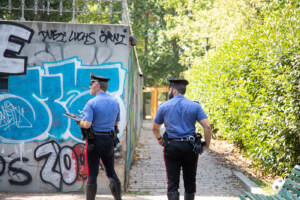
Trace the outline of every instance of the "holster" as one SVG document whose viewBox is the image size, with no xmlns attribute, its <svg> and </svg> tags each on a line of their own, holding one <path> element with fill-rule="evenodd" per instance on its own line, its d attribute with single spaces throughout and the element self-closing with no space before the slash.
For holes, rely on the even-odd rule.
<svg viewBox="0 0 300 200">
<path fill-rule="evenodd" d="M 113 139 L 114 147 L 116 147 L 119 142 L 120 142 L 118 136 L 117 135 L 119 132 L 118 126 L 115 126 L 114 129 L 114 131 L 112 131 Z"/>
<path fill-rule="evenodd" d="M 196 141 L 192 142 L 193 147 L 193 151 L 196 153 L 201 154 L 203 151 L 203 147 L 207 144 L 203 141 L 201 141 L 202 136 L 201 135 L 200 133 L 195 133 L 195 140 Z"/>
<path fill-rule="evenodd" d="M 168 138 L 168 134 L 165 132 L 163 135 L 163 137 L 162 146 L 167 147 L 169 142 Z"/>
<path fill-rule="evenodd" d="M 83 128 L 81 128 L 82 140 L 93 139 L 95 138 L 95 133 L 91 127 L 87 129 Z"/>
</svg>

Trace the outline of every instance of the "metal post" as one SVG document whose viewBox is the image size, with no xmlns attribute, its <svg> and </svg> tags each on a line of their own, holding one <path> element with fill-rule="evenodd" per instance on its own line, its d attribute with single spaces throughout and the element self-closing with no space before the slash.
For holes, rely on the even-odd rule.
<svg viewBox="0 0 300 200">
<path fill-rule="evenodd" d="M 37 15 L 38 5 L 38 0 L 35 0 L 34 3 L 34 11 L 35 15 Z"/>
<path fill-rule="evenodd" d="M 122 22 L 123 24 L 127 24 L 126 15 L 126 10 L 127 12 L 126 7 L 126 2 L 127 4 L 126 0 L 123 0 L 122 3 Z"/>
<path fill-rule="evenodd" d="M 98 0 L 97 6 L 98 10 L 98 16 L 100 19 L 101 9 L 101 0 Z"/>
<path fill-rule="evenodd" d="M 62 16 L 63 7 L 63 3 L 62 0 L 60 0 L 60 16 Z"/>
<path fill-rule="evenodd" d="M 113 10 L 112 0 L 110 0 L 110 21 L 112 24 L 112 15 L 113 11 L 112 8 Z"/>
<path fill-rule="evenodd" d="M 8 8 L 10 14 L 12 10 L 12 0 L 8 0 Z"/>
<path fill-rule="evenodd" d="M 19 20 L 24 21 L 25 21 L 24 14 L 25 4 L 25 0 L 22 0 L 21 4 L 21 8 L 22 12 L 21 10 L 22 14 L 21 19 Z"/>
<path fill-rule="evenodd" d="M 125 21 L 124 18 L 124 5 L 125 1 L 123 0 L 122 3 L 122 9 L 121 13 L 123 13 L 121 15 L 122 19 L 122 23 L 125 24 L 124 21 Z"/>
<path fill-rule="evenodd" d="M 130 20 L 129 17 L 130 19 L 130 14 L 128 8 L 127 4 L 128 5 L 126 0 L 123 0 L 122 9 L 122 23 L 125 24 L 129 25 Z"/>
<path fill-rule="evenodd" d="M 72 7 L 73 5 L 72 19 L 72 23 L 75 23 L 75 15 L 76 9 L 75 11 L 76 4 L 76 0 L 73 0 Z"/>
<path fill-rule="evenodd" d="M 42 10 L 43 14 L 45 10 L 45 5 L 44 1 L 46 0 L 42 0 Z"/>
<path fill-rule="evenodd" d="M 51 14 L 50 13 L 50 0 L 47 0 L 47 15 Z"/>
</svg>

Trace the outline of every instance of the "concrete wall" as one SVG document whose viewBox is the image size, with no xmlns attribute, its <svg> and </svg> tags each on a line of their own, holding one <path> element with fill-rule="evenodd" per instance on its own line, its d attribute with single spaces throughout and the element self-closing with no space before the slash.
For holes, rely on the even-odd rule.
<svg viewBox="0 0 300 200">
<path fill-rule="evenodd" d="M 127 94 L 127 76 L 130 46 L 128 43 L 129 33 L 128 26 L 116 25 L 97 25 L 33 22 L 10 22 L 0 21 L 0 73 L 8 76 L 8 92 L 0 92 L 0 191 L 23 192 L 78 191 L 82 189 L 87 176 L 86 160 L 84 154 L 84 143 L 81 139 L 81 132 L 75 122 L 62 115 L 66 112 L 80 114 L 86 101 L 91 97 L 89 91 L 90 73 L 97 75 L 105 76 L 110 78 L 108 92 L 119 101 L 121 112 L 121 122 L 119 126 L 120 131 L 119 138 L 123 140 L 126 126 Z M 120 156 L 116 168 L 123 182 L 124 162 Z M 100 173 L 99 188 L 105 190 L 105 182 L 104 173 Z"/>
</svg>

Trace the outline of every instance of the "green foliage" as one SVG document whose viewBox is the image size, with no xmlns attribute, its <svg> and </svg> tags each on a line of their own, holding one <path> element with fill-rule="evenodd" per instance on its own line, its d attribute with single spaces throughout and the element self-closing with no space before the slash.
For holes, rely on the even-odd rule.
<svg viewBox="0 0 300 200">
<path fill-rule="evenodd" d="M 34 7 L 34 0 L 26 0 L 24 6 L 27 8 L 33 9 L 31 10 L 25 10 L 24 15 L 26 20 L 31 21 L 49 21 L 66 22 L 71 21 L 72 17 L 72 13 L 64 13 L 61 15 L 57 12 L 47 12 L 47 2 L 43 1 L 38 1 L 37 7 L 41 9 L 36 13 L 33 11 Z M 20 20 L 22 15 L 21 10 L 21 1 L 12 1 L 12 8 L 14 8 L 10 13 L 9 11 L 4 9 L 0 9 L 0 18 L 7 20 Z M 50 7 L 54 9 L 58 9 L 59 7 L 59 1 L 52 1 L 54 0 L 50 1 Z M 68 1 L 65 1 L 63 5 L 65 9 L 73 10 L 72 9 L 72 2 Z M 9 6 L 8 5 L 8 1 L 1 1 L 0 6 L 5 7 Z"/>
<path fill-rule="evenodd" d="M 210 52 L 202 59 L 194 59 L 192 69 L 185 74 L 191 82 L 188 96 L 201 102 L 208 113 L 214 128 L 214 136 L 231 140 L 239 147 L 267 172 L 282 175 L 289 171 L 292 167 L 300 162 L 300 40 L 300 25 L 299 21 L 300 11 L 298 1 L 277 1 L 255 4 L 256 10 L 259 10 L 259 16 L 255 19 L 251 19 L 251 23 L 247 28 L 240 31 L 230 40 L 215 50 Z"/>
<path fill-rule="evenodd" d="M 75 5 L 75 21 L 79 23 L 87 23 L 116 24 L 120 24 L 122 21 L 122 2 L 103 2 L 102 1 L 100 5 L 98 0 L 76 0 Z M 62 1 L 62 13 L 60 13 L 60 1 L 54 0 L 49 0 L 49 13 L 48 10 L 48 1 L 43 1 L 41 0 L 37 1 L 37 11 L 35 11 L 35 0 L 25 0 L 25 6 L 24 17 L 26 21 L 40 21 L 63 22 L 72 22 L 73 8 L 73 0 L 66 0 Z M 0 9 L 0 18 L 6 20 L 19 20 L 22 18 L 21 5 L 21 0 L 10 1 L 12 2 L 11 11 L 4 9 Z M 8 8 L 8 1 L 0 1 L 0 7 L 4 7 Z"/>
<path fill-rule="evenodd" d="M 178 44 L 179 39 L 178 36 L 168 37 L 167 23 L 168 23 L 166 16 L 175 14 L 173 8 L 168 8 L 164 7 L 163 2 L 159 0 L 131 0 L 129 6 L 130 10 L 132 27 L 137 39 L 137 49 L 139 57 L 139 62 L 144 74 L 145 86 L 158 86 L 167 84 L 167 77 L 173 76 L 178 77 L 186 68 L 186 66 L 180 64 L 179 59 L 181 48 Z"/>
<path fill-rule="evenodd" d="M 180 75 L 182 70 L 189 68 L 185 73 L 190 82 L 187 95 L 192 99 L 200 101 L 208 114 L 214 128 L 213 132 L 214 136 L 230 140 L 239 147 L 259 165 L 269 172 L 281 175 L 290 170 L 300 160 L 300 130 L 299 57 L 299 3 L 295 0 L 291 1 L 287 0 L 264 1 L 258 0 L 162 0 L 146 0 L 142 1 L 134 1 L 131 8 L 134 30 L 139 42 L 139 56 L 146 78 L 146 83 L 163 83 L 163 79 L 171 74 L 172 69 L 181 69 L 171 75 Z M 176 45 L 171 46 L 174 40 Z"/>
</svg>

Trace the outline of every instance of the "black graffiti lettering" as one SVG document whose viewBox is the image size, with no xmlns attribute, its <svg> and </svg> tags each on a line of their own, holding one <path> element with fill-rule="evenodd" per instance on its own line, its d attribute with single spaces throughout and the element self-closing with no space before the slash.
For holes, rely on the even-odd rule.
<svg viewBox="0 0 300 200">
<path fill-rule="evenodd" d="M 92 45 L 96 43 L 96 39 L 94 37 L 95 32 L 91 32 L 91 34 L 90 32 L 86 38 L 85 42 L 83 43 L 86 45 Z"/>
<path fill-rule="evenodd" d="M 37 34 L 42 36 L 42 41 L 44 42 L 47 40 L 51 40 L 53 41 L 66 43 L 67 42 L 83 42 L 84 45 L 91 45 L 96 44 L 97 40 L 96 42 L 95 32 L 82 32 L 84 31 L 78 32 L 72 30 L 68 35 L 66 32 L 60 32 L 56 30 L 47 30 L 45 31 L 41 31 Z M 111 42 L 116 45 L 128 45 L 125 41 L 126 35 L 127 30 L 125 29 L 123 30 L 124 34 L 120 33 L 112 33 L 112 32 L 108 30 L 108 31 L 101 30 L 99 35 L 98 37 L 100 42 L 102 43 L 106 43 Z"/>
<path fill-rule="evenodd" d="M 69 41 L 80 41 L 84 39 L 83 37 L 85 36 L 84 32 L 76 32 L 72 31 L 70 36 Z"/>
<path fill-rule="evenodd" d="M 66 32 L 57 32 L 56 29 L 54 33 L 53 31 L 53 36 L 54 40 L 58 41 L 56 42 L 61 42 L 65 43 L 66 42 L 65 38 L 66 36 Z"/>
<path fill-rule="evenodd" d="M 107 31 L 107 36 L 106 34 L 107 40 L 111 40 L 109 41 L 114 42 L 113 38 L 113 34 L 109 31 Z"/>
<path fill-rule="evenodd" d="M 69 156 L 67 155 L 63 155 L 63 158 L 64 162 L 63 162 L 65 167 L 66 167 L 67 170 L 70 170 L 71 168 L 71 160 Z"/>
<path fill-rule="evenodd" d="M 85 40 L 86 36 L 87 35 L 83 32 L 79 32 L 77 38 L 78 38 L 78 42 L 79 41 Z"/>
<path fill-rule="evenodd" d="M 43 37 L 42 41 L 44 42 L 48 36 L 48 32 L 46 31 L 41 31 L 37 34 L 40 35 L 42 35 L 42 39 Z"/>
<path fill-rule="evenodd" d="M 104 31 L 101 31 L 101 33 L 99 37 L 99 41 L 102 42 L 106 42 L 107 44 L 107 37 Z"/>
<path fill-rule="evenodd" d="M 76 166 L 77 156 L 76 154 L 71 147 L 66 146 L 61 149 L 59 157 L 60 157 L 60 165 L 63 182 L 68 185 L 69 185 L 73 184 L 76 180 L 78 175 L 78 171 L 79 169 L 77 164 Z M 72 158 L 73 156 L 73 160 Z"/>
<path fill-rule="evenodd" d="M 54 141 L 50 141 L 41 145 L 36 148 L 34 154 L 34 158 L 38 161 L 45 160 L 44 164 L 40 172 L 40 176 L 42 181 L 51 185 L 57 189 L 60 190 L 62 185 L 61 178 L 61 174 L 60 172 L 56 170 L 56 165 L 57 166 L 59 149 L 60 149 L 59 145 Z"/>
<path fill-rule="evenodd" d="M 61 34 L 57 33 L 57 30 L 51 30 L 50 33 L 51 31 L 50 35 L 51 35 L 53 40 L 57 40 L 60 35 Z"/>
<path fill-rule="evenodd" d="M 69 42 L 73 41 L 74 39 L 75 41 L 76 33 L 77 32 L 72 31 L 69 37 Z"/>
<path fill-rule="evenodd" d="M 6 163 L 3 157 L 1 155 L 0 158 L 0 177 L 5 171 L 5 169 Z"/>
<path fill-rule="evenodd" d="M 81 166 L 80 161 L 80 157 L 78 157 L 77 152 L 81 155 L 82 153 L 81 151 L 84 149 L 81 144 L 77 144 L 72 148 L 68 146 L 60 147 L 55 141 L 51 141 L 38 146 L 35 150 L 34 154 L 34 158 L 38 161 L 45 160 L 45 162 L 41 170 L 40 175 L 42 181 L 51 185 L 60 191 L 62 188 L 62 183 L 69 185 L 74 184 L 79 176 L 81 176 L 79 170 Z M 84 167 L 84 159 L 82 165 Z"/>
<path fill-rule="evenodd" d="M 125 35 L 117 33 L 112 34 L 110 31 L 104 32 L 106 31 L 101 30 L 100 33 L 101 33 L 99 37 L 99 41 L 103 43 L 107 43 L 108 41 L 109 40 L 115 44 L 116 45 L 123 44 L 121 45 L 126 45 L 128 44 L 124 43 Z"/>
<path fill-rule="evenodd" d="M 0 43 L 1 47 L 0 50 L 0 74 L 15 74 L 13 75 L 21 74 L 25 74 L 26 72 L 27 60 L 27 56 L 21 56 L 19 55 L 26 43 L 30 43 L 32 37 L 34 33 L 34 31 L 26 26 L 18 23 L 10 22 L 0 21 L 0 28 L 1 32 Z"/>
<path fill-rule="evenodd" d="M 16 177 L 22 180 L 18 180 L 12 179 L 8 180 L 10 184 L 15 185 L 26 185 L 32 182 L 32 177 L 29 172 L 28 172 L 21 168 L 13 167 L 13 165 L 19 161 L 21 161 L 21 158 L 14 158 L 10 163 L 8 169 L 8 173 L 9 173 L 11 177 Z M 24 157 L 22 158 L 22 162 L 28 162 L 29 160 L 28 158 Z M 21 178 L 20 176 L 21 174 Z M 13 174 L 10 174 L 11 173 Z"/>
<path fill-rule="evenodd" d="M 114 38 L 115 37 L 116 37 L 116 41 L 118 41 L 114 44 L 118 45 L 120 44 L 127 45 L 122 41 L 124 41 L 125 35 L 115 34 Z M 122 37 L 121 38 L 121 39 L 118 38 Z"/>
<path fill-rule="evenodd" d="M 72 147 L 68 146 L 60 147 L 56 141 L 49 141 L 37 147 L 34 151 L 34 159 L 37 161 L 45 161 L 40 171 L 40 177 L 43 182 L 51 185 L 58 190 L 61 191 L 63 186 L 63 183 L 67 185 L 71 185 L 78 181 L 83 181 L 87 178 L 85 165 L 84 144 L 76 144 Z M 7 158 L 11 159 L 6 169 L 6 162 L 4 157 L 0 155 L 0 176 L 2 176 L 6 170 L 10 178 L 8 181 L 10 184 L 15 185 L 21 186 L 29 184 L 32 182 L 32 175 L 22 167 L 25 165 L 22 163 L 28 163 L 29 159 L 25 157 L 18 157 L 13 159 L 15 153 L 12 153 L 7 156 Z"/>
<path fill-rule="evenodd" d="M 7 156 L 8 158 L 12 157 L 15 153 L 13 152 Z"/>
<path fill-rule="evenodd" d="M 42 40 L 43 42 L 47 40 L 48 38 L 48 40 L 52 40 L 57 42 L 61 42 L 65 43 L 66 42 L 65 37 L 66 39 L 66 32 L 59 32 L 56 30 L 49 30 L 45 31 L 41 31 L 37 34 L 40 35 L 42 35 Z"/>
<path fill-rule="evenodd" d="M 84 41 L 84 44 L 87 45 L 91 45 L 96 43 L 96 41 L 93 35 L 96 33 L 92 32 L 88 33 L 82 32 L 76 32 L 72 31 L 69 37 L 69 41 L 71 42 L 72 41 L 77 41 L 79 42 Z"/>
</svg>

